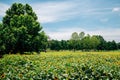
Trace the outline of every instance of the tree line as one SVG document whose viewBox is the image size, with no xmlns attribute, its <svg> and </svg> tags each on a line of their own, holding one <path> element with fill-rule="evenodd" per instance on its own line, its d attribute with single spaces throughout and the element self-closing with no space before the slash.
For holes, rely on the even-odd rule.
<svg viewBox="0 0 120 80">
<path fill-rule="evenodd" d="M 68 40 L 60 40 L 62 41 L 56 40 L 50 40 L 49 43 L 48 48 L 50 48 L 50 50 L 58 50 L 56 51 L 63 50 L 71 50 L 75 51 L 78 50 L 87 51 L 94 50 L 92 51 L 96 51 L 100 50 L 98 51 L 103 50 L 101 51 L 106 50 L 116 50 L 120 49 L 120 43 L 116 43 L 113 39 L 113 41 L 107 41 L 100 35 L 94 35 L 90 36 L 88 33 L 86 36 L 84 32 L 82 32 L 78 34 L 77 32 L 73 32 L 75 33 L 72 33 L 71 38 Z"/>
</svg>

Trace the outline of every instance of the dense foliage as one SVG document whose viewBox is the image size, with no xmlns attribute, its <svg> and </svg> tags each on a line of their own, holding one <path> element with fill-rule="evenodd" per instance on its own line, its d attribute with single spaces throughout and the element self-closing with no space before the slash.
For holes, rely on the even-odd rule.
<svg viewBox="0 0 120 80">
<path fill-rule="evenodd" d="M 52 50 L 58 50 L 56 51 L 61 50 L 72 50 L 76 51 L 77 50 L 88 51 L 93 50 L 91 51 L 95 50 L 93 51 L 99 50 L 103 50 L 101 51 L 106 50 L 116 50 L 120 49 L 120 43 L 116 43 L 113 39 L 113 41 L 107 41 L 100 35 L 94 35 L 90 36 L 88 33 L 86 36 L 84 32 L 81 32 L 78 36 L 78 34 L 79 33 L 75 32 L 71 35 L 71 39 L 69 40 L 60 40 L 62 41 L 54 40 L 50 40 L 49 43 L 49 48 Z"/>
<path fill-rule="evenodd" d="M 5 55 L 4 58 L 0 59 L 0 80 L 120 80 L 120 53 L 118 52 L 75 52 L 75 53 L 65 51 L 67 52 L 49 52 L 48 54 L 44 53 L 39 54 L 35 55 Z"/>
<path fill-rule="evenodd" d="M 37 20 L 37 17 L 34 11 L 33 11 L 31 6 L 27 4 L 24 5 L 20 3 L 15 3 L 6 11 L 6 14 L 3 18 L 2 23 L 0 25 L 0 54 L 7 53 L 15 53 L 19 52 L 21 53 L 26 52 L 30 52 L 34 51 L 38 52 L 42 49 L 45 49 L 46 47 L 47 42 L 47 38 L 45 34 L 42 30 L 42 28 L 40 24 Z"/>
</svg>

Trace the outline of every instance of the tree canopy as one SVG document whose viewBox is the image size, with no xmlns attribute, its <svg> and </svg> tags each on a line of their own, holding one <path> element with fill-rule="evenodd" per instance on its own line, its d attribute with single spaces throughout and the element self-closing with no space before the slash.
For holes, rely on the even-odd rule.
<svg viewBox="0 0 120 80">
<path fill-rule="evenodd" d="M 88 51 L 92 51 L 90 50 L 94 51 L 98 50 L 97 51 L 101 50 L 99 51 L 104 50 L 115 50 L 120 49 L 120 43 L 116 43 L 113 39 L 113 41 L 107 41 L 100 35 L 89 35 L 88 33 L 86 36 L 84 32 L 80 32 L 78 36 L 78 33 L 77 32 L 73 32 L 71 35 L 71 38 L 68 40 L 60 40 L 62 41 L 55 40 L 51 40 L 49 46 L 50 44 L 50 49 L 53 50 L 71 50 L 75 51 L 77 50 Z"/>
<path fill-rule="evenodd" d="M 41 50 L 42 49 L 46 48 L 46 46 L 47 38 L 45 34 L 42 30 L 42 26 L 40 24 L 37 20 L 37 16 L 30 5 L 26 4 L 24 5 L 20 3 L 15 3 L 6 11 L 6 15 L 3 18 L 2 23 L 0 25 L 0 51 L 5 53 L 14 53 L 21 52 L 19 53 L 28 52 L 36 51 L 37 52 Z"/>
</svg>

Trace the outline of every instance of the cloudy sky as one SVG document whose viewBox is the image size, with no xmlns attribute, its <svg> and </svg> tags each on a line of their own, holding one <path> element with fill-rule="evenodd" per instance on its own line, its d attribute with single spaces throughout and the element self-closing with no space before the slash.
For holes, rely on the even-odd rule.
<svg viewBox="0 0 120 80">
<path fill-rule="evenodd" d="M 48 35 L 53 39 L 59 39 L 57 40 L 65 39 L 65 40 L 69 39 L 71 34 L 74 32 L 79 32 L 83 31 L 87 34 L 96 35 L 101 35 L 107 40 L 114 40 L 118 42 L 119 41 L 120 43 L 120 0 L 0 0 L 0 22 L 2 21 L 2 17 L 5 15 L 5 11 L 13 4 L 11 3 L 19 2 L 25 4 L 27 3 L 30 4 L 37 15 L 38 16 L 38 20 L 41 24 L 43 27 L 43 29 L 46 33 Z"/>
</svg>

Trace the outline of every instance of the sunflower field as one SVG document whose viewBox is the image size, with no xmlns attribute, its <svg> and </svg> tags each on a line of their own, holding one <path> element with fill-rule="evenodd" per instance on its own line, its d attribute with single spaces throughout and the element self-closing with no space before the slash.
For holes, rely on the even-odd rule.
<svg viewBox="0 0 120 80">
<path fill-rule="evenodd" d="M 0 59 L 0 80 L 120 80 L 120 52 L 79 52 L 65 51 L 61 51 L 59 52 L 50 52 L 38 54 L 26 55 L 22 55 L 18 54 L 14 55 L 10 54 L 11 55 L 4 55 L 4 57 Z"/>
</svg>

